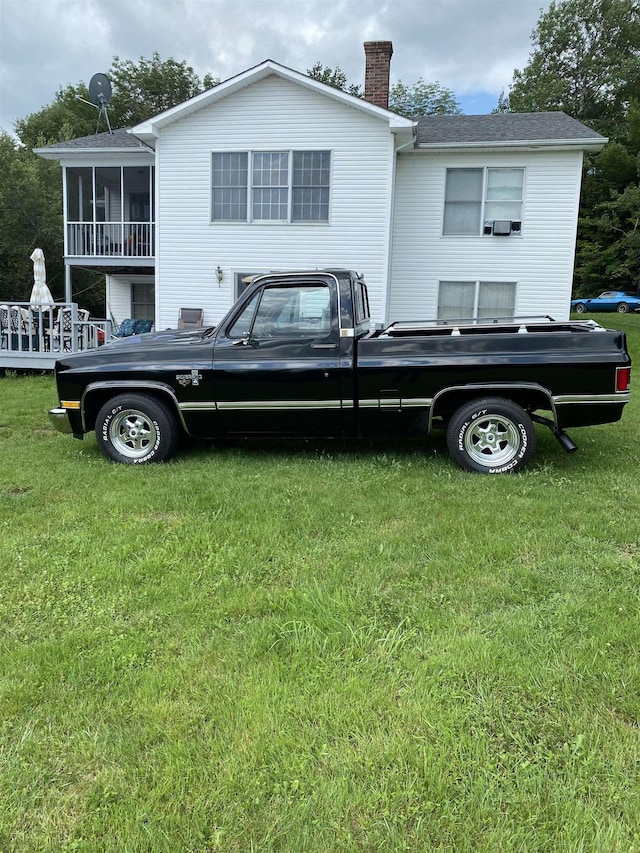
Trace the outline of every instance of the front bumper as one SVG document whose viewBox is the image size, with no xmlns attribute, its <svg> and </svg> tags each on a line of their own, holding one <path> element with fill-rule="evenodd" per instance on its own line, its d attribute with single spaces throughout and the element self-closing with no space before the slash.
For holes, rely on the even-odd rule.
<svg viewBox="0 0 640 853">
<path fill-rule="evenodd" d="M 54 408 L 49 411 L 49 418 L 56 430 L 64 434 L 73 434 L 73 429 L 70 423 L 67 410 L 63 408 Z"/>
</svg>

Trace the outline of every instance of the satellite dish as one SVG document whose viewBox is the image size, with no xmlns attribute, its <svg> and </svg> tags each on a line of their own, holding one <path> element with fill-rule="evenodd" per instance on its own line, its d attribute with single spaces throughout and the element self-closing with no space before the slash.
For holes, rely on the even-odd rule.
<svg viewBox="0 0 640 853">
<path fill-rule="evenodd" d="M 89 96 L 92 103 L 96 106 L 100 108 L 106 107 L 111 99 L 112 91 L 111 85 L 109 79 L 103 73 L 95 73 L 91 79 L 89 85 Z"/>
<path fill-rule="evenodd" d="M 90 103 L 98 109 L 99 113 L 96 129 L 97 134 L 100 121 L 100 116 L 104 115 L 109 133 L 113 133 L 111 127 L 107 111 L 107 106 L 111 98 L 112 90 L 110 82 L 106 76 L 101 73 L 96 73 L 91 79 L 89 85 L 89 92 L 90 102 L 86 101 L 78 95 L 78 99 L 86 103 Z"/>
</svg>

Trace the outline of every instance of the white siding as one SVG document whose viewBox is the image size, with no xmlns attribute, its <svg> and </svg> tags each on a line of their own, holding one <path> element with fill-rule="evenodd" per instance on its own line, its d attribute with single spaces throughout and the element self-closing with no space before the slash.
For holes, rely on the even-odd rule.
<svg viewBox="0 0 640 853">
<path fill-rule="evenodd" d="M 119 325 L 123 320 L 132 316 L 132 282 L 154 283 L 154 277 L 147 275 L 133 275 L 125 276 L 107 274 L 106 279 L 106 295 L 107 319 L 114 320 Z M 173 325 L 177 325 L 177 318 Z M 155 328 L 164 328 L 158 326 Z"/>
<path fill-rule="evenodd" d="M 334 266 L 352 268 L 364 273 L 369 285 L 373 316 L 382 321 L 386 309 L 393 156 L 393 137 L 386 122 L 273 75 L 163 129 L 157 145 L 157 170 L 158 228 L 156 273 L 157 328 L 175 325 L 180 306 L 204 307 L 206 324 L 218 321 L 234 301 L 234 272 L 295 269 Z M 211 223 L 211 155 L 213 151 L 292 150 L 331 150 L 330 224 L 279 224 Z M 219 264 L 225 277 L 219 286 L 214 271 Z"/>
<path fill-rule="evenodd" d="M 389 320 L 434 319 L 437 314 L 437 294 L 439 280 L 517 281 L 516 315 L 550 315 L 559 320 L 568 318 L 573 271 L 577 215 L 581 176 L 582 152 L 530 152 L 519 154 L 434 154 L 419 152 L 399 156 L 396 177 L 392 260 L 389 293 Z M 446 168 L 451 167 L 488 167 L 524 167 L 525 179 L 521 236 L 442 237 L 442 229 Z"/>
</svg>

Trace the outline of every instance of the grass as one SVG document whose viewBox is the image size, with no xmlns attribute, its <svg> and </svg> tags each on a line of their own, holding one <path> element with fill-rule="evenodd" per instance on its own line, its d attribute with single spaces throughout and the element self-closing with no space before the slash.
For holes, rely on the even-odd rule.
<svg viewBox="0 0 640 853">
<path fill-rule="evenodd" d="M 640 395 L 635 394 L 620 424 L 571 431 L 581 450 L 568 456 L 542 427 L 536 459 L 521 476 L 493 478 L 464 474 L 447 459 L 444 439 L 362 445 L 249 443 L 215 449 L 198 444 L 164 466 L 137 468 L 106 463 L 90 436 L 80 443 L 50 430 L 45 411 L 57 402 L 51 377 L 6 376 L 0 387 L 0 851 L 128 851 L 261 851 L 639 851 L 640 847 L 640 457 L 637 443 Z M 615 317 L 605 324 L 626 329 L 636 363 L 640 363 L 640 317 Z"/>
</svg>

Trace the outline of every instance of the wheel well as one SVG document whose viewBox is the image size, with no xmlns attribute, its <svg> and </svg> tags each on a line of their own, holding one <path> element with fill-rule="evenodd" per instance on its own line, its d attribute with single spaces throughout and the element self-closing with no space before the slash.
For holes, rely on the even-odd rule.
<svg viewBox="0 0 640 853">
<path fill-rule="evenodd" d="M 457 410 L 463 405 L 472 401 L 489 397 L 499 397 L 513 402 L 529 413 L 539 410 L 551 411 L 551 406 L 549 396 L 544 390 L 533 388 L 497 388 L 489 386 L 484 387 L 453 389 L 443 392 L 434 402 L 431 413 L 432 420 L 437 419 L 445 426 Z"/>
<path fill-rule="evenodd" d="M 179 426 L 184 429 L 183 423 L 174 401 L 170 394 L 159 389 L 153 389 L 139 388 L 133 389 L 125 387 L 121 388 L 97 388 L 89 391 L 83 400 L 83 415 L 84 427 L 86 431 L 92 431 L 95 427 L 95 422 L 99 411 L 108 401 L 119 395 L 140 393 L 154 399 L 158 402 L 168 406 L 175 415 Z"/>
</svg>

